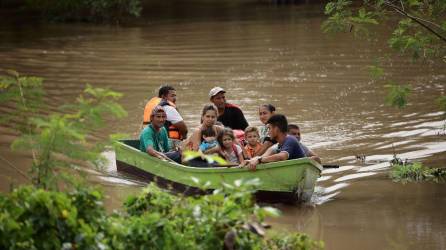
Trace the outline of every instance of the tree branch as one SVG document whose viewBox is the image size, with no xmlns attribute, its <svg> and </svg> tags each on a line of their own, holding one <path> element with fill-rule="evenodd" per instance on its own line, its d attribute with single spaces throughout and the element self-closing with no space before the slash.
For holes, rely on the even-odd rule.
<svg viewBox="0 0 446 250">
<path fill-rule="evenodd" d="M 441 28 L 440 26 L 431 22 L 418 17 L 414 16 L 410 14 L 404 10 L 394 5 L 387 1 L 384 1 L 384 4 L 392 8 L 397 12 L 404 16 L 408 17 L 409 18 L 423 27 L 436 36 L 441 40 L 444 42 L 446 42 L 446 37 L 442 35 L 424 23 L 425 22 L 429 23 Z"/>
</svg>

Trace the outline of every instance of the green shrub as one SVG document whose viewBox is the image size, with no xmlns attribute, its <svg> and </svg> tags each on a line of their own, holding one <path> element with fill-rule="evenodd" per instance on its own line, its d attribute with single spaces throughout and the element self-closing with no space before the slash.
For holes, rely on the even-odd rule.
<svg viewBox="0 0 446 250">
<path fill-rule="evenodd" d="M 97 191 L 89 191 L 85 190 L 78 192 L 74 192 L 68 195 L 61 192 L 53 192 L 27 186 L 16 189 L 6 196 L 1 197 L 0 202 L 0 249 L 60 249 L 63 247 L 75 246 L 79 249 L 100 249 L 103 245 L 101 235 L 97 226 L 101 224 L 99 218 L 104 218 L 105 213 L 101 204 L 90 205 L 98 200 Z M 92 220 L 92 215 L 99 217 Z M 81 209 L 89 209 L 81 212 Z"/>
<path fill-rule="evenodd" d="M 123 212 L 107 215 L 102 204 L 102 194 L 94 189 L 77 188 L 78 190 L 66 193 L 54 191 L 47 191 L 33 187 L 21 187 L 6 195 L 0 195 L 0 249 L 120 249 L 124 250 L 141 249 L 219 249 L 225 248 L 234 249 L 319 249 L 323 247 L 322 243 L 314 241 L 304 234 L 277 235 L 270 238 L 266 237 L 260 224 L 266 216 L 277 215 L 278 211 L 271 208 L 257 206 L 252 198 L 249 183 L 238 182 L 208 195 L 195 197 L 174 196 L 150 184 L 140 196 L 129 199 Z"/>
<path fill-rule="evenodd" d="M 118 21 L 126 17 L 138 17 L 142 9 L 141 4 L 141 0 L 26 0 L 26 7 L 31 10 L 39 13 L 44 17 L 51 20 L 64 21 Z"/>
<path fill-rule="evenodd" d="M 430 168 L 425 166 L 418 162 L 414 163 L 404 163 L 394 164 L 392 170 L 390 174 L 391 178 L 395 181 L 399 181 L 404 183 L 408 182 L 431 181 L 439 182 L 441 181 L 445 181 L 446 175 L 446 168 Z"/>
</svg>

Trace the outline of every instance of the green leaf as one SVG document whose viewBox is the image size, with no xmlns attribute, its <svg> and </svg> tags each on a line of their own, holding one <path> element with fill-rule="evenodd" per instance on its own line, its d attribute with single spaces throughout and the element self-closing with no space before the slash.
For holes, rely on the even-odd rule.
<svg viewBox="0 0 446 250">
<path fill-rule="evenodd" d="M 384 76 L 384 69 L 382 67 L 375 65 L 371 65 L 369 66 L 368 67 L 369 71 L 369 75 L 375 80 L 377 80 Z"/>
<path fill-rule="evenodd" d="M 440 97 L 436 100 L 436 101 L 442 111 L 446 112 L 446 96 L 444 95 Z"/>
<path fill-rule="evenodd" d="M 398 85 L 392 82 L 389 82 L 389 85 L 384 86 L 388 88 L 390 88 L 389 93 L 386 98 L 386 101 L 387 105 L 401 109 L 405 107 L 407 103 L 407 99 L 410 93 L 410 86 L 408 85 Z"/>
</svg>

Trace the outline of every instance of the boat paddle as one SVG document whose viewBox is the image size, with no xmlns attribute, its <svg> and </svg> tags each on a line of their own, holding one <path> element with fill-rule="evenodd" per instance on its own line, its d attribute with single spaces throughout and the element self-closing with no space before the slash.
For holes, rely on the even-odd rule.
<svg viewBox="0 0 446 250">
<path fill-rule="evenodd" d="M 327 168 L 338 168 L 341 166 L 337 165 L 328 164 L 326 165 L 322 165 L 324 169 Z"/>
</svg>

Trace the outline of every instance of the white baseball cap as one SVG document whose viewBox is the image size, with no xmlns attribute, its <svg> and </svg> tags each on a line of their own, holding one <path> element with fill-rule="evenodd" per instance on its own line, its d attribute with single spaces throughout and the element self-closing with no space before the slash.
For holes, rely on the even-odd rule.
<svg viewBox="0 0 446 250">
<path fill-rule="evenodd" d="M 215 96 L 216 95 L 221 92 L 226 93 L 226 92 L 223 88 L 219 87 L 215 87 L 211 89 L 209 93 L 209 97 L 211 98 Z"/>
</svg>

